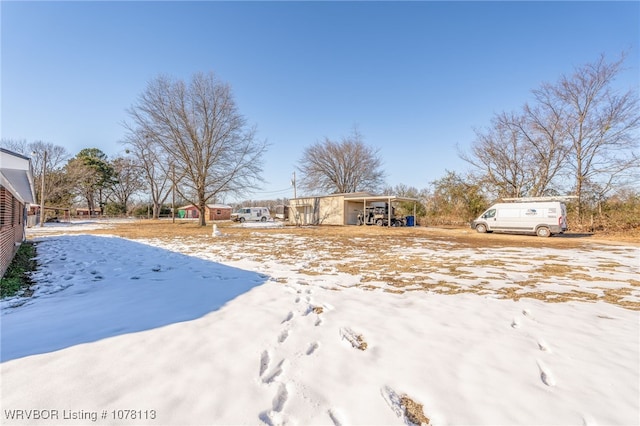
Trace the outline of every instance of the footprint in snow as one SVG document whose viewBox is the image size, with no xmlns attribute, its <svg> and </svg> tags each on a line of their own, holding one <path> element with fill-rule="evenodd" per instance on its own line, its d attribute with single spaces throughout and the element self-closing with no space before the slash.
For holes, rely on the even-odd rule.
<svg viewBox="0 0 640 426">
<path fill-rule="evenodd" d="M 265 373 L 269 366 L 270 358 L 269 352 L 265 350 L 261 355 L 260 362 L 260 367 L 259 376 L 262 377 Z"/>
<path fill-rule="evenodd" d="M 286 384 L 281 383 L 275 397 L 274 398 L 272 403 L 272 407 L 273 411 L 277 412 L 281 412 L 288 398 L 289 393 Z"/>
<path fill-rule="evenodd" d="M 281 343 L 282 343 L 287 339 L 289 335 L 289 331 L 287 330 L 283 330 L 285 331 L 282 331 L 278 338 L 278 342 Z"/>
<path fill-rule="evenodd" d="M 272 406 L 271 410 L 265 411 L 259 414 L 259 419 L 264 423 L 270 426 L 282 425 L 288 423 L 284 417 L 283 419 L 282 411 L 286 402 L 287 402 L 289 391 L 286 384 L 280 384 L 277 392 L 272 402 Z"/>
<path fill-rule="evenodd" d="M 555 378 L 551 372 L 545 364 L 538 360 L 537 363 L 540 373 L 540 377 L 543 383 L 548 386 L 555 386 L 556 382 Z"/>
<path fill-rule="evenodd" d="M 294 315 L 293 312 L 289 312 L 285 318 L 281 323 L 281 324 L 289 321 L 293 318 Z"/>
<path fill-rule="evenodd" d="M 538 322 L 534 315 L 532 314 L 531 310 L 527 309 L 525 309 L 522 311 L 522 315 L 526 317 L 532 321 L 537 322 Z"/>
<path fill-rule="evenodd" d="M 317 342 L 313 342 L 309 347 L 306 352 L 306 355 L 310 355 L 314 353 L 319 347 L 319 343 Z"/>
<path fill-rule="evenodd" d="M 539 350 L 550 353 L 552 352 L 550 347 L 546 341 L 540 338 L 540 339 L 537 340 L 537 342 Z"/>
<path fill-rule="evenodd" d="M 520 326 L 520 319 L 514 317 L 512 321 L 511 326 L 513 328 L 519 328 Z"/>
<path fill-rule="evenodd" d="M 328 414 L 334 426 L 341 426 L 345 423 L 344 422 L 340 420 L 340 419 L 333 410 L 328 410 L 327 414 Z"/>
<path fill-rule="evenodd" d="M 270 373 L 265 375 L 265 377 L 263 377 L 263 383 L 270 384 L 274 382 L 276 378 L 280 376 L 283 373 L 287 363 L 285 358 L 270 372 Z"/>
</svg>

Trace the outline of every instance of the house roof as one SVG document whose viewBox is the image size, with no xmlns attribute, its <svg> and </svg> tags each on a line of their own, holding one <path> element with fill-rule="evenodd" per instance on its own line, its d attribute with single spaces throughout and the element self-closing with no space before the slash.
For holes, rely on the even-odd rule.
<svg viewBox="0 0 640 426">
<path fill-rule="evenodd" d="M 0 147 L 0 152 L 4 154 L 6 154 L 23 159 L 24 160 L 30 160 L 30 158 L 22 154 L 3 148 Z"/>
<path fill-rule="evenodd" d="M 232 209 L 232 207 L 227 205 L 217 204 L 207 204 L 206 207 L 210 209 Z M 192 204 L 188 205 L 176 208 L 179 210 L 184 210 L 194 208 L 196 208 L 196 206 Z"/>
<path fill-rule="evenodd" d="M 24 203 L 35 204 L 35 195 L 30 181 L 28 171 L 26 170 L 12 169 L 0 168 L 0 181 L 4 187 L 5 187 L 19 200 Z"/>
</svg>

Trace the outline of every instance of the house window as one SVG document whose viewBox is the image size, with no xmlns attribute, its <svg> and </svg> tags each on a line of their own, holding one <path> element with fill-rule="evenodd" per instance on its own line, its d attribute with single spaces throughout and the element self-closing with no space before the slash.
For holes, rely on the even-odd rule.
<svg viewBox="0 0 640 426">
<path fill-rule="evenodd" d="M 219 215 L 221 215 L 221 210 L 217 209 L 219 210 L 216 210 L 216 214 Z"/>
</svg>

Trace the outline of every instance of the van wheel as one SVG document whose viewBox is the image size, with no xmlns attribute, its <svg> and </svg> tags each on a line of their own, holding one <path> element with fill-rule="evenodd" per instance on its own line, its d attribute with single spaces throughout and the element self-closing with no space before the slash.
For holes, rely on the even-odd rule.
<svg viewBox="0 0 640 426">
<path fill-rule="evenodd" d="M 377 219 L 375 223 L 378 226 L 382 226 L 383 224 L 383 220 L 381 219 Z"/>
<path fill-rule="evenodd" d="M 541 226 L 543 227 L 539 227 L 536 231 L 537 236 L 540 237 L 548 237 L 552 234 L 551 233 L 548 227 L 547 227 Z"/>
<path fill-rule="evenodd" d="M 240 217 L 239 220 L 240 223 L 244 223 L 245 222 L 245 218 L 244 217 Z"/>
<path fill-rule="evenodd" d="M 261 217 L 261 222 L 266 222 L 267 219 L 266 216 L 262 216 L 264 217 Z"/>
<path fill-rule="evenodd" d="M 486 233 L 487 231 L 486 225 L 484 224 L 480 224 L 476 225 L 476 228 L 475 228 L 478 233 Z"/>
</svg>

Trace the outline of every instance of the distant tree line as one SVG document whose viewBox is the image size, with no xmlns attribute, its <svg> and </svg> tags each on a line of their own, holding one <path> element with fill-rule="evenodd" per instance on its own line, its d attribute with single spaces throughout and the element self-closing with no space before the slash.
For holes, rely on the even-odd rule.
<svg viewBox="0 0 640 426">
<path fill-rule="evenodd" d="M 628 229 L 640 227 L 640 178 L 639 137 L 640 117 L 638 89 L 616 90 L 613 83 L 623 69 L 624 57 L 610 63 L 602 55 L 597 61 L 577 68 L 554 83 L 545 83 L 532 91 L 533 99 L 517 111 L 496 113 L 486 128 L 475 130 L 475 138 L 467 150 L 458 148 L 460 157 L 471 166 L 464 172 L 450 171 L 421 189 L 403 184 L 387 187 L 380 150 L 367 145 L 357 128 L 340 140 L 325 138 L 304 148 L 298 166 L 300 190 L 310 195 L 366 191 L 419 199 L 416 216 L 420 224 L 459 225 L 467 223 L 499 198 L 576 195 L 575 201 L 569 202 L 571 228 L 579 230 L 606 228 Z M 230 87 L 210 74 L 195 74 L 189 82 L 162 76 L 151 81 L 135 103 L 127 111 L 131 121 L 125 122 L 124 153 L 111 159 L 97 148 L 83 149 L 73 157 L 62 147 L 51 143 L 2 140 L 2 146 L 32 157 L 38 201 L 41 193 L 41 173 L 45 173 L 45 205 L 66 207 L 81 202 L 92 212 L 98 207 L 106 214 L 140 214 L 155 218 L 167 213 L 167 205 L 194 204 L 200 211 L 200 224 L 205 226 L 204 206 L 229 198 L 239 199 L 260 187 L 263 155 L 268 145 L 256 138 L 256 131 L 238 111 Z M 238 202 L 235 207 L 260 204 L 273 210 L 288 203 L 287 199 Z M 413 203 L 399 206 L 408 214 L 413 214 Z"/>
</svg>

